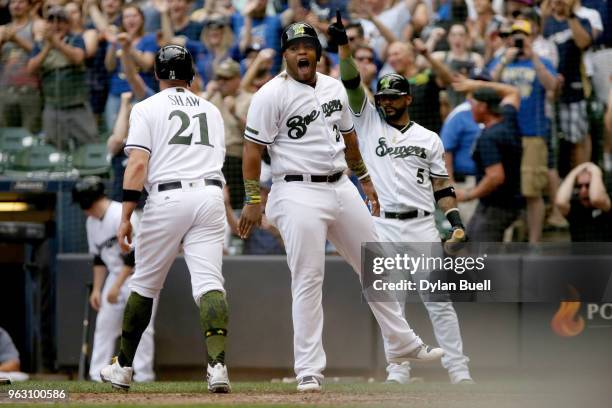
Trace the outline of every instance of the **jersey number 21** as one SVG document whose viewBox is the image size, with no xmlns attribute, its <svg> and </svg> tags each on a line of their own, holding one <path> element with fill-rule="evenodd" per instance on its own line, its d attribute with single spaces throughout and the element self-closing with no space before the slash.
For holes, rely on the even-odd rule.
<svg viewBox="0 0 612 408">
<path fill-rule="evenodd" d="M 171 144 L 191 145 L 193 134 L 184 135 L 182 134 L 186 129 L 190 127 L 191 119 L 186 113 L 180 110 L 174 110 L 169 114 L 168 120 L 172 120 L 174 117 L 178 117 L 181 122 L 181 127 L 170 140 L 168 144 L 173 145 Z M 200 141 L 195 142 L 196 145 L 203 145 L 211 147 L 215 147 L 209 142 L 207 116 L 205 112 L 195 115 L 191 118 L 198 120 L 200 131 Z"/>
</svg>

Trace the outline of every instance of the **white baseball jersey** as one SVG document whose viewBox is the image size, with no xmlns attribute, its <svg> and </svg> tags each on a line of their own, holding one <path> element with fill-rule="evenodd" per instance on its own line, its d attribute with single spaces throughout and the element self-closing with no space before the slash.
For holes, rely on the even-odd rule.
<svg viewBox="0 0 612 408">
<path fill-rule="evenodd" d="M 145 187 L 150 191 L 151 186 L 160 182 L 209 178 L 224 180 L 221 170 L 225 155 L 225 140 L 223 120 L 219 111 L 214 105 L 184 88 L 175 87 L 166 89 L 134 105 L 130 115 L 129 133 L 125 148 L 126 155 L 133 149 L 141 149 L 150 153 L 149 166 Z"/>
<path fill-rule="evenodd" d="M 119 245 L 116 236 L 120 223 L 122 210 L 122 204 L 112 200 L 102 219 L 89 216 L 86 221 L 86 227 L 89 250 L 89 254 L 100 256 L 110 274 L 119 274 L 124 266 Z"/>
<path fill-rule="evenodd" d="M 102 288 L 101 302 L 96 319 L 96 325 L 90 365 L 90 378 L 95 381 L 101 381 L 100 370 L 106 366 L 115 352 L 116 339 L 120 335 L 124 311 L 130 292 L 128 285 L 130 278 L 121 286 L 117 303 L 108 303 L 108 294 L 124 265 L 116 235 L 121 220 L 122 204 L 112 200 L 102 219 L 89 216 L 86 222 L 87 236 L 90 253 L 101 257 L 109 273 Z M 152 381 L 156 378 L 153 369 L 154 345 L 153 332 L 153 323 L 155 319 L 155 305 L 151 321 L 143 334 L 134 359 L 135 381 Z M 136 216 L 132 215 L 132 225 Z"/>
<path fill-rule="evenodd" d="M 430 177 L 448 178 L 444 157 L 444 149 L 439 136 L 435 133 L 414 122 L 410 122 L 404 129 L 399 130 L 387 124 L 370 101 L 366 100 L 360 114 L 354 114 L 356 130 L 359 137 L 360 150 L 377 191 L 382 211 L 396 212 L 420 209 L 432 213 L 435 209 L 435 205 Z"/>
<path fill-rule="evenodd" d="M 342 134 L 353 130 L 353 122 L 348 106 L 348 100 L 345 90 L 340 82 L 328 76 L 318 73 L 315 88 L 299 82 L 283 72 L 265 84 L 254 96 L 248 112 L 245 138 L 250 141 L 267 146 L 272 162 L 272 176 L 277 177 L 288 174 L 326 175 L 345 170 L 347 166 L 344 154 L 345 145 Z"/>
</svg>

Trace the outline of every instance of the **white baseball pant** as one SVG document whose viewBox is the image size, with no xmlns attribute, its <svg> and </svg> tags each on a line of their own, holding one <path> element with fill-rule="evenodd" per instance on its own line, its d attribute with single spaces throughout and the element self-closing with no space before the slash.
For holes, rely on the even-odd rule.
<svg viewBox="0 0 612 408">
<path fill-rule="evenodd" d="M 463 354 L 462 339 L 458 319 L 450 298 L 448 302 L 423 302 L 428 312 L 438 344 L 445 352 L 441 360 L 443 367 L 447 369 L 452 382 L 457 382 L 461 380 L 470 378 L 468 364 L 469 358 Z M 436 228 L 433 216 L 428 216 L 405 220 L 374 218 L 374 223 L 381 242 L 394 242 L 399 243 L 404 242 L 427 243 L 440 242 L 440 235 Z M 390 364 L 387 368 L 388 372 L 409 376 L 410 366 L 408 362 L 400 364 Z M 403 313 L 406 305 L 401 304 Z"/>
<path fill-rule="evenodd" d="M 101 369 L 110 363 L 111 359 L 115 352 L 116 339 L 121 335 L 124 311 L 130 292 L 128 285 L 129 279 L 122 285 L 117 303 L 113 304 L 108 302 L 107 297 L 118 275 L 114 274 L 108 274 L 101 293 L 101 305 L 97 315 L 89 374 L 91 380 L 101 382 L 100 373 Z M 155 381 L 155 374 L 153 369 L 154 353 L 154 323 L 157 305 L 155 300 L 151 320 L 143 334 L 135 355 L 133 366 L 134 372 L 134 381 L 139 382 Z"/>
<path fill-rule="evenodd" d="M 225 224 L 225 210 L 221 188 L 213 185 L 205 186 L 203 180 L 182 181 L 182 188 L 158 192 L 155 185 L 147 200 L 141 220 L 136 242 L 136 267 L 129 285 L 130 289 L 144 297 L 157 298 L 163 286 L 168 272 L 182 244 L 185 260 L 191 276 L 192 293 L 194 300 L 198 306 L 200 297 L 211 290 L 225 292 L 223 287 L 224 281 L 221 270 Z"/>
<path fill-rule="evenodd" d="M 361 266 L 361 242 L 375 242 L 377 238 L 372 218 L 357 190 L 347 177 L 343 176 L 337 183 L 322 183 L 274 181 L 266 207 L 267 218 L 279 229 L 285 244 L 288 263 L 292 278 L 292 312 L 294 331 L 294 366 L 297 379 L 310 375 L 321 378 L 326 365 L 326 358 L 322 343 L 323 315 L 322 302 L 322 288 L 324 276 L 325 250 L 326 238 L 332 242 L 343 257 L 360 276 Z M 387 359 L 402 356 L 414 350 L 421 342 L 404 318 L 399 304 L 390 302 L 371 302 L 369 305 L 380 327 L 385 342 Z"/>
</svg>

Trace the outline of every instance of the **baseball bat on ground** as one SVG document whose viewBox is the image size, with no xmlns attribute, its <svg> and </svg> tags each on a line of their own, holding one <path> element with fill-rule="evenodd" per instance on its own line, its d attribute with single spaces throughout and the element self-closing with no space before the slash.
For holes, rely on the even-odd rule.
<svg viewBox="0 0 612 408">
<path fill-rule="evenodd" d="M 86 287 L 87 288 L 86 292 L 84 309 L 83 320 L 80 355 L 79 357 L 78 380 L 83 381 L 86 379 L 87 366 L 89 351 L 90 324 L 91 316 L 91 306 L 89 300 L 91 294 L 92 288 L 92 284 L 87 284 Z"/>
<path fill-rule="evenodd" d="M 465 247 L 466 235 L 464 230 L 460 228 L 453 230 L 451 237 L 445 241 L 443 245 L 445 250 L 448 255 L 452 256 L 456 255 Z"/>
</svg>

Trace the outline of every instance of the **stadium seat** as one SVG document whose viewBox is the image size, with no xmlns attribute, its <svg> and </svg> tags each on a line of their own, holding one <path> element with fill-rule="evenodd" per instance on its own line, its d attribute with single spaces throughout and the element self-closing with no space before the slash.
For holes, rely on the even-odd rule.
<svg viewBox="0 0 612 408">
<path fill-rule="evenodd" d="M 82 175 L 107 174 L 110 170 L 107 148 L 105 143 L 98 143 L 94 144 L 87 144 L 77 148 L 72 157 L 72 166 Z"/>
<path fill-rule="evenodd" d="M 64 166 L 65 159 L 61 153 L 56 150 L 53 146 L 47 145 L 35 145 L 25 148 L 23 148 L 19 151 L 11 154 L 7 167 L 7 175 L 9 169 L 12 170 L 24 172 L 43 171 L 50 171 L 60 169 Z"/>
<path fill-rule="evenodd" d="M 14 127 L 8 127 L 6 128 L 0 128 L 0 152 L 10 153 L 17 152 L 23 150 L 24 146 L 27 146 L 27 140 L 29 137 L 31 142 L 33 136 L 28 130 L 24 128 Z"/>
</svg>

